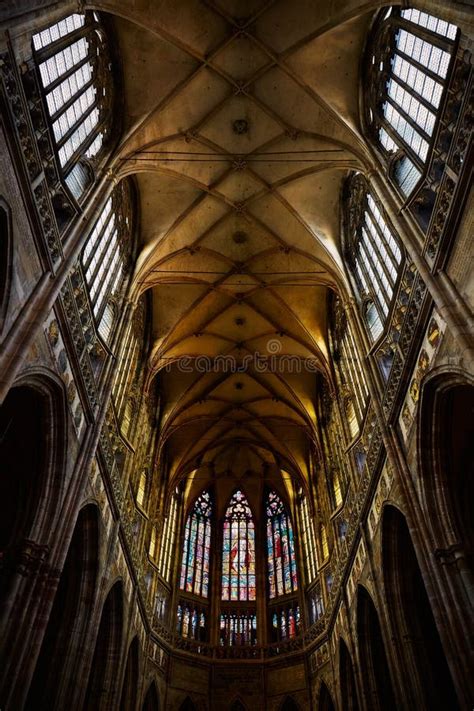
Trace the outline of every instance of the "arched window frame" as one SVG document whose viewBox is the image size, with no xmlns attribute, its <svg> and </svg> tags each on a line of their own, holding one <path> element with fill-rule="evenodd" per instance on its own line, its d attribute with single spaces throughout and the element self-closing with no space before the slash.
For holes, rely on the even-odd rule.
<svg viewBox="0 0 474 711">
<path fill-rule="evenodd" d="M 255 525 L 253 516 L 246 497 L 241 490 L 237 490 L 231 498 L 227 507 L 223 525 L 222 570 L 222 583 L 221 600 L 226 601 L 248 601 L 252 602 L 256 600 L 256 566 Z M 235 558 L 239 567 L 236 575 L 232 574 Z M 240 560 L 242 554 L 244 558 L 243 564 Z"/>
<path fill-rule="evenodd" d="M 160 542 L 159 557 L 157 563 L 158 572 L 165 582 L 169 583 L 171 576 L 177 528 L 177 521 L 179 501 L 179 492 L 175 491 L 172 495 L 169 502 L 169 508 L 168 513 L 163 522 L 162 531 Z"/>
<path fill-rule="evenodd" d="M 13 259 L 13 235 L 11 219 L 11 211 L 7 202 L 0 195 L 0 209 L 1 213 L 0 226 L 1 233 L 0 236 L 1 244 L 0 283 L 0 333 L 1 335 L 4 325 L 9 301 L 11 286 Z"/>
<path fill-rule="evenodd" d="M 325 524 L 321 522 L 319 531 L 320 533 L 320 542 L 322 557 L 322 564 L 328 560 L 330 551 L 329 550 L 329 543 L 328 539 L 327 528 Z"/>
<path fill-rule="evenodd" d="M 205 598 L 209 598 L 211 555 L 211 546 L 213 503 L 211 495 L 208 491 L 203 491 L 195 501 L 186 519 L 182 554 L 179 586 L 182 591 Z"/>
<path fill-rule="evenodd" d="M 132 191 L 128 181 L 121 181 L 106 202 L 88 237 L 81 255 L 81 265 L 97 332 L 105 342 L 110 341 L 117 325 L 110 321 L 111 313 L 118 317 L 130 275 L 135 248 L 133 218 L 133 200 Z M 114 306 L 113 312 L 107 310 L 108 303 Z"/>
<path fill-rule="evenodd" d="M 95 168 L 104 154 L 112 132 L 111 128 L 114 102 L 114 87 L 109 42 L 100 16 L 95 12 L 71 14 L 32 35 L 33 56 L 55 153 L 58 170 L 71 194 L 76 200 L 80 200 L 93 181 Z"/>
<path fill-rule="evenodd" d="M 367 181 L 361 173 L 350 175 L 343 189 L 344 215 L 344 249 L 345 259 L 356 287 L 356 295 L 360 303 L 362 316 L 370 338 L 373 343 L 381 337 L 396 297 L 404 263 L 404 251 L 396 233 L 392 227 L 383 207 L 370 191 Z M 378 315 L 378 320 L 374 318 L 368 321 L 368 309 L 373 302 Z"/>
<path fill-rule="evenodd" d="M 308 499 L 305 495 L 301 495 L 299 506 L 300 518 L 300 526 L 302 533 L 304 560 L 304 564 L 308 586 L 316 579 L 318 567 L 318 561 L 315 530 L 313 518 L 310 514 Z"/>
<path fill-rule="evenodd" d="M 296 592 L 298 588 L 298 583 L 295 545 L 293 528 L 290 516 L 280 496 L 274 491 L 270 491 L 266 497 L 265 503 L 267 546 L 268 593 L 269 598 L 273 599 Z"/>
<path fill-rule="evenodd" d="M 368 89 L 365 117 L 366 124 L 393 181 L 404 199 L 408 199 L 414 192 L 429 165 L 450 78 L 450 72 L 456 51 L 459 32 L 456 26 L 423 11 L 393 7 L 381 10 L 375 24 L 367 50 L 365 65 L 365 85 Z"/>
</svg>

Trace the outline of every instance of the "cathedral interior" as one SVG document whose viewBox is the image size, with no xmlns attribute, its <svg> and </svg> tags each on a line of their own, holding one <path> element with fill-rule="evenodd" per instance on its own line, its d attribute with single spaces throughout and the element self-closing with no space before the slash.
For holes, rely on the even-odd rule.
<svg viewBox="0 0 474 711">
<path fill-rule="evenodd" d="M 474 14 L 470 0 L 424 0 L 387 5 L 375 0 L 11 0 L 0 3 L 0 404 L 0 707 L 2 711 L 452 711 L 473 709 L 474 421 L 472 65 Z"/>
</svg>

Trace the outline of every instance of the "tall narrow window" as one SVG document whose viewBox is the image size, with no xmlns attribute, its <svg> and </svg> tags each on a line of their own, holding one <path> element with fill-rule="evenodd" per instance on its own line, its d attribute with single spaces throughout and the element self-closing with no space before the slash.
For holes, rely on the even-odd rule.
<svg viewBox="0 0 474 711">
<path fill-rule="evenodd" d="M 393 8 L 385 16 L 378 29 L 369 70 L 370 84 L 373 94 L 370 109 L 370 116 L 380 143 L 387 155 L 393 154 L 397 157 L 393 177 L 404 195 L 408 196 L 413 190 L 421 176 L 428 156 L 437 116 L 442 100 L 457 32 L 457 26 L 415 9 L 403 10 Z M 392 48 L 388 53 L 386 47 Z"/>
<path fill-rule="evenodd" d="M 294 592 L 298 588 L 297 579 L 294 538 L 292 525 L 282 501 L 275 492 L 270 492 L 267 498 L 266 506 L 267 526 L 267 544 L 268 560 L 269 592 L 270 598 Z"/>
<path fill-rule="evenodd" d="M 232 497 L 226 512 L 224 523 L 223 536 L 222 579 L 222 600 L 234 600 L 251 601 L 256 599 L 255 545 L 255 531 L 251 511 L 245 496 L 241 491 L 237 491 Z"/>
<path fill-rule="evenodd" d="M 177 499 L 176 493 L 171 497 L 169 512 L 164 522 L 163 526 L 158 563 L 158 569 L 163 579 L 169 582 L 170 580 L 172 561 L 172 554 L 176 537 Z"/>
<path fill-rule="evenodd" d="M 300 510 L 301 526 L 302 534 L 305 565 L 308 584 L 312 583 L 316 576 L 317 571 L 316 540 L 313 521 L 310 516 L 307 498 L 305 497 L 301 499 Z"/>
<path fill-rule="evenodd" d="M 364 315 L 369 333 L 374 341 L 380 334 L 389 312 L 402 263 L 402 254 L 399 244 L 380 207 L 368 190 L 364 177 L 358 174 L 349 179 L 347 186 L 348 199 L 346 203 L 345 226 L 348 259 L 362 300 L 366 305 Z"/>
<path fill-rule="evenodd" d="M 220 642 L 221 646 L 248 646 L 257 644 L 257 620 L 255 611 L 230 611 L 221 613 L 220 622 Z"/>
<path fill-rule="evenodd" d="M 149 548 L 149 556 L 153 559 L 155 558 L 156 554 L 157 541 L 156 534 L 156 529 L 154 525 L 151 530 Z"/>
<path fill-rule="evenodd" d="M 326 525 L 321 524 L 320 529 L 320 540 L 323 560 L 327 559 L 329 555 L 329 548 Z"/>
<path fill-rule="evenodd" d="M 147 491 L 147 473 L 144 469 L 140 474 L 136 496 L 136 501 L 139 507 L 143 508 L 145 504 L 146 497 Z"/>
<path fill-rule="evenodd" d="M 110 337 L 114 312 L 107 308 L 111 300 L 116 299 L 120 293 L 126 277 L 126 272 L 125 268 L 131 256 L 132 248 L 130 215 L 131 211 L 131 201 L 128 185 L 122 181 L 117 187 L 106 203 L 85 245 L 81 260 L 93 312 L 100 335 L 106 340 Z"/>
<path fill-rule="evenodd" d="M 332 479 L 332 491 L 334 503 L 337 508 L 342 504 L 342 495 L 340 479 L 338 472 L 334 471 Z"/>
<path fill-rule="evenodd" d="M 33 36 L 34 54 L 45 96 L 46 105 L 50 120 L 60 166 L 70 189 L 76 198 L 80 197 L 88 181 L 87 172 L 81 159 L 85 156 L 90 159 L 98 155 L 103 145 L 105 136 L 108 130 L 107 120 L 111 112 L 111 86 L 109 66 L 110 62 L 105 35 L 96 12 L 70 15 Z"/>
<path fill-rule="evenodd" d="M 211 524 L 212 506 L 209 492 L 204 492 L 196 501 L 193 508 L 186 521 L 180 577 L 180 589 L 208 598 L 209 588 L 210 553 L 211 535 Z"/>
</svg>

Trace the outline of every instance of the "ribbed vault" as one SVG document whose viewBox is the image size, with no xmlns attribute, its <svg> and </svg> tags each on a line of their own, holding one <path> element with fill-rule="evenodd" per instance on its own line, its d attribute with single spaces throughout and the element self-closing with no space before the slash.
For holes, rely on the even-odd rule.
<svg viewBox="0 0 474 711">
<path fill-rule="evenodd" d="M 88 5 L 113 15 L 123 64 L 125 133 L 116 162 L 118 177 L 135 176 L 139 198 L 142 247 L 134 279 L 134 294 L 153 291 L 153 338 L 149 382 L 159 374 L 163 405 L 162 444 L 170 470 L 170 482 L 191 474 L 195 481 L 279 478 L 281 469 L 304 482 L 308 475 L 310 449 L 318 446 L 314 412 L 319 372 L 330 379 L 326 336 L 328 290 L 344 291 L 345 280 L 340 251 L 340 185 L 350 170 L 366 170 L 371 159 L 361 133 L 359 109 L 359 75 L 364 43 L 377 3 L 241 0 L 141 2 L 115 1 Z M 217 357 L 226 358 L 227 367 L 206 368 L 205 356 L 213 364 Z M 273 359 L 267 372 L 259 364 L 257 354 Z M 228 369 L 231 357 L 236 367 Z"/>
</svg>

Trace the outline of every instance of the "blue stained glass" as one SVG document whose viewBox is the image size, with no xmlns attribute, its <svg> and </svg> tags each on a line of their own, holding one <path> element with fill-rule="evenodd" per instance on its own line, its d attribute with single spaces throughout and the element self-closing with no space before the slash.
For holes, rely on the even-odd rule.
<svg viewBox="0 0 474 711">
<path fill-rule="evenodd" d="M 298 588 L 293 528 L 288 515 L 282 501 L 275 492 L 269 492 L 266 503 L 267 527 L 267 549 L 269 592 L 270 599 L 293 592 Z"/>
<path fill-rule="evenodd" d="M 203 597 L 208 597 L 209 583 L 209 567 L 212 507 L 210 496 L 208 492 L 204 492 L 196 501 L 193 508 L 186 521 L 180 580 L 180 588 Z"/>
</svg>

